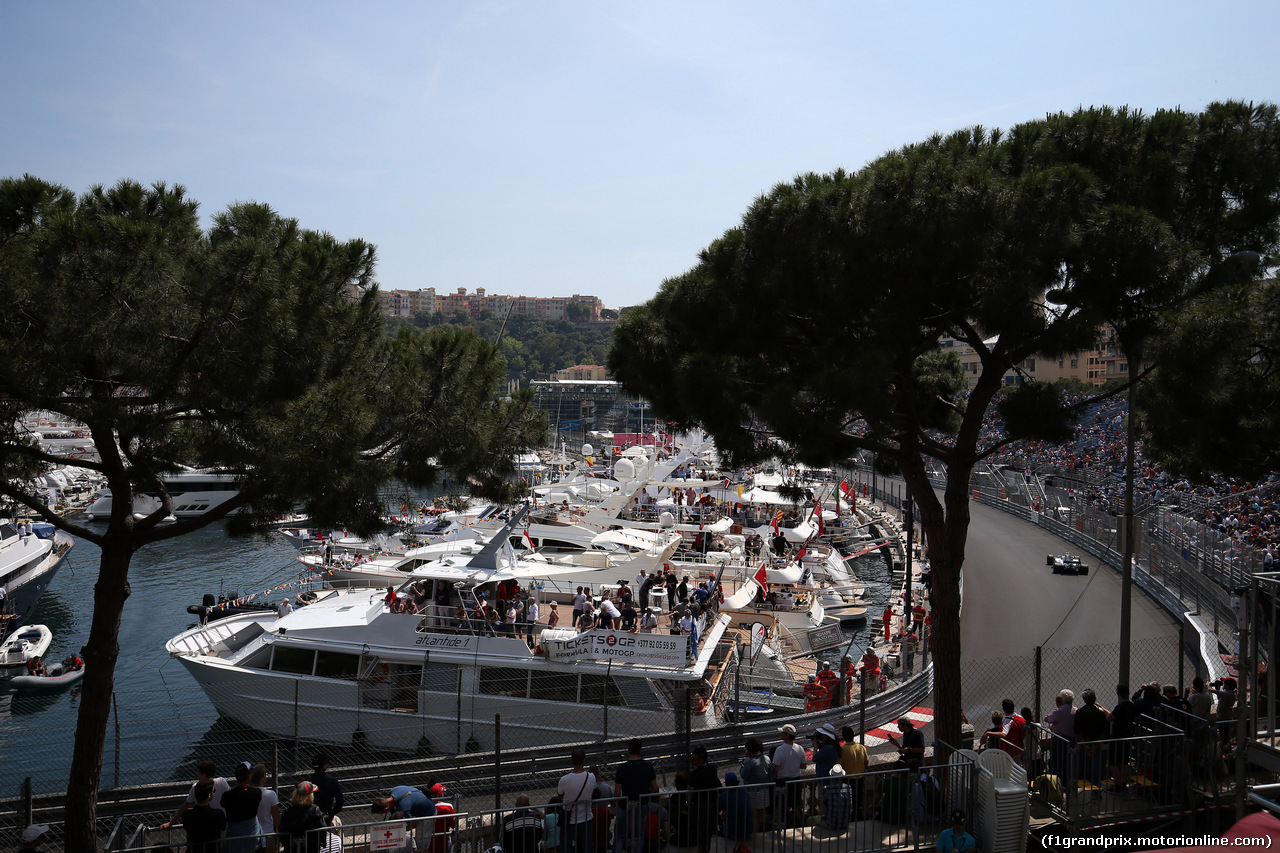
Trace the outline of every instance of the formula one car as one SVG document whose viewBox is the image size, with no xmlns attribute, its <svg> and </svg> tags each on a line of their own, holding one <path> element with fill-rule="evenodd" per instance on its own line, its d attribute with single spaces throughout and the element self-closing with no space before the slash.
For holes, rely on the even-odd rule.
<svg viewBox="0 0 1280 853">
<path fill-rule="evenodd" d="M 1088 567 L 1081 562 L 1080 558 L 1072 555 L 1065 555 L 1047 555 L 1046 564 L 1052 567 L 1053 574 L 1087 575 Z"/>
</svg>

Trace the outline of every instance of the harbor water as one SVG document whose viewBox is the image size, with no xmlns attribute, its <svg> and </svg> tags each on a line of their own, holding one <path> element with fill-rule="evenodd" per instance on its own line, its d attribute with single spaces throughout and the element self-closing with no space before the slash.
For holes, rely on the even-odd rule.
<svg viewBox="0 0 1280 853">
<path fill-rule="evenodd" d="M 219 716 L 184 668 L 164 652 L 165 641 L 195 623 L 187 605 L 200 603 L 203 593 L 248 595 L 274 602 L 303 588 L 304 575 L 295 550 L 281 535 L 233 539 L 219 522 L 191 534 L 147 546 L 135 555 L 130 572 L 132 591 L 122 620 L 114 709 L 108 729 L 102 776 L 102 790 L 190 778 L 195 761 L 212 759 L 224 768 L 242 760 L 282 765 L 281 769 L 306 767 L 311 751 L 303 745 L 277 742 Z M 8 683 L 14 669 L 0 678 L 0 797 L 18 797 L 25 777 L 30 777 L 35 793 L 53 793 L 66 789 L 79 705 L 79 687 L 43 693 L 15 692 Z M 94 545 L 79 541 L 38 606 L 35 622 L 48 625 L 55 638 L 45 660 L 56 661 L 82 648 L 88 637 L 99 552 Z M 851 561 L 867 589 L 868 617 L 876 614 L 892 594 L 889 567 L 877 551 Z M 849 627 L 845 636 L 860 648 L 870 633 L 866 624 Z M 833 663 L 841 652 L 832 650 Z"/>
</svg>

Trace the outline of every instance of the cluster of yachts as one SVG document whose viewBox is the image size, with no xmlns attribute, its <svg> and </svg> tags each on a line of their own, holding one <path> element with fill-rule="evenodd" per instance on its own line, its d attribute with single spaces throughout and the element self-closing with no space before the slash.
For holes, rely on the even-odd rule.
<svg viewBox="0 0 1280 853">
<path fill-rule="evenodd" d="M 741 484 L 725 478 L 705 450 L 654 453 L 652 447 L 603 469 L 582 465 L 557 484 L 537 488 L 529 505 L 518 508 L 476 506 L 466 512 L 439 513 L 404 539 L 367 540 L 303 528 L 282 530 L 294 543 L 313 587 L 283 603 L 210 602 L 191 608 L 202 620 L 166 643 L 223 716 L 277 737 L 405 751 L 457 752 L 493 748 L 499 716 L 503 738 L 547 744 L 593 739 L 609 731 L 638 735 L 671 733 L 682 713 L 690 713 L 695 728 L 714 728 L 727 720 L 746 694 L 754 712 L 800 712 L 807 677 L 818 669 L 816 655 L 839 654 L 846 641 L 840 623 L 866 621 L 863 587 L 851 569 L 850 557 L 887 545 L 870 517 L 856 512 L 838 485 L 818 472 L 757 473 Z M 584 612 L 651 609 L 659 620 L 586 620 L 573 624 L 575 604 Z M 537 618 L 518 622 L 484 616 L 496 601 Z M 685 602 L 669 600 L 668 575 L 701 592 Z"/>
</svg>

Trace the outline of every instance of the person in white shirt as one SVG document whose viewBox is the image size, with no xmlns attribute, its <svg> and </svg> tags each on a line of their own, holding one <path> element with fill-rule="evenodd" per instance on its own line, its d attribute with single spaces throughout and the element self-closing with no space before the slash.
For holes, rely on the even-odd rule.
<svg viewBox="0 0 1280 853">
<path fill-rule="evenodd" d="M 795 741 L 796 728 L 792 725 L 787 724 L 778 728 L 783 742 L 776 748 L 772 758 L 771 774 L 774 781 L 785 785 L 786 812 L 793 827 L 803 825 L 803 816 L 801 812 L 801 785 L 794 782 L 786 784 L 789 780 L 798 779 L 808 764 L 804 748 Z"/>
<path fill-rule="evenodd" d="M 530 597 L 528 601 L 526 609 L 527 631 L 527 640 L 531 645 L 534 641 L 534 635 L 537 628 L 537 624 L 540 613 L 540 609 L 537 601 Z"/>
<path fill-rule="evenodd" d="M 277 612 L 279 617 L 287 616 L 292 610 L 292 603 L 289 597 L 286 596 L 279 604 L 277 608 Z"/>
<path fill-rule="evenodd" d="M 265 785 L 267 775 L 265 765 L 257 764 L 252 769 L 250 775 L 250 785 L 262 789 L 262 798 L 259 805 L 258 818 L 260 832 L 265 838 L 268 853 L 274 853 L 278 846 L 275 834 L 279 829 L 280 821 L 280 812 L 279 799 L 276 792 Z"/>
<path fill-rule="evenodd" d="M 592 795 L 597 785 L 597 780 L 585 767 L 585 750 L 578 748 L 571 752 L 572 771 L 560 778 L 556 792 L 563 798 L 563 808 L 567 823 L 562 830 L 568 834 L 569 844 L 563 848 L 583 851 L 593 850 Z"/>
<path fill-rule="evenodd" d="M 611 599 L 605 597 L 600 604 L 600 609 L 603 614 L 602 624 L 601 627 L 611 630 L 617 627 L 617 621 L 621 616 L 621 612 Z"/>
</svg>

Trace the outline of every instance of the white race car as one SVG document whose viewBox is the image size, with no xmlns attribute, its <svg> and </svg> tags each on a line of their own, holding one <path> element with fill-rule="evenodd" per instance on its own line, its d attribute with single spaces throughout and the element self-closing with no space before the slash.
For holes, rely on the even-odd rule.
<svg viewBox="0 0 1280 853">
<path fill-rule="evenodd" d="M 1087 575 L 1088 567 L 1081 562 L 1080 558 L 1066 553 L 1066 555 L 1047 555 L 1046 564 L 1051 566 L 1054 574 Z"/>
</svg>

